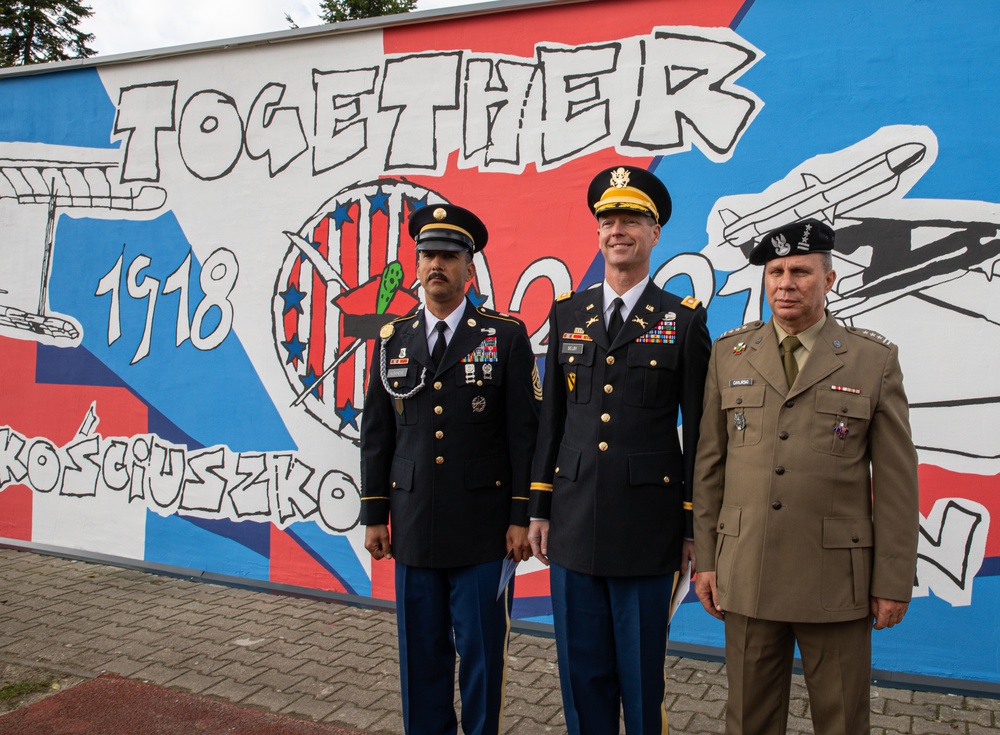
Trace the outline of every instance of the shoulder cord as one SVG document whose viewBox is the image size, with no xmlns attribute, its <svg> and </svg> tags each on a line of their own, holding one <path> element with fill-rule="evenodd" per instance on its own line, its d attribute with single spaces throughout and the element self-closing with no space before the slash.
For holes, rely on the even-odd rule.
<svg viewBox="0 0 1000 735">
<path fill-rule="evenodd" d="M 389 395 L 398 400 L 403 400 L 411 398 L 424 388 L 427 371 L 426 366 L 422 370 L 419 384 L 409 392 L 404 394 L 396 391 L 390 387 L 387 375 L 386 358 L 386 345 L 389 339 L 384 337 L 381 341 L 380 360 L 380 374 L 383 385 Z"/>
</svg>

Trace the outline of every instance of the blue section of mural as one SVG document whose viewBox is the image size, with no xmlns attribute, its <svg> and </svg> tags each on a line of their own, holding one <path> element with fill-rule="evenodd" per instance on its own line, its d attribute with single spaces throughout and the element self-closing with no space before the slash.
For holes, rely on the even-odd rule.
<svg viewBox="0 0 1000 735">
<path fill-rule="evenodd" d="M 0 79 L 0 96 L 3 112 L 0 116 L 0 141 L 44 143 L 97 148 L 117 148 L 109 141 L 115 115 L 115 106 L 108 98 L 97 69 L 81 69 L 55 74 Z M 66 125 L 67 111 L 71 111 L 73 124 Z"/>
<path fill-rule="evenodd" d="M 224 444 L 234 451 L 295 449 L 293 442 L 236 335 L 230 333 L 216 348 L 196 350 L 190 339 L 176 347 L 177 323 L 185 318 L 178 310 L 180 292 L 165 293 L 171 276 L 178 273 L 187 256 L 192 255 L 189 276 L 182 279 L 188 289 L 188 320 L 192 320 L 206 295 L 202 289 L 202 271 L 172 213 L 148 222 L 106 221 L 60 217 L 57 229 L 57 244 L 51 279 L 51 308 L 74 315 L 83 327 L 85 347 L 149 404 L 201 446 Z M 200 331 L 206 335 L 219 328 L 221 308 L 232 308 L 221 294 L 213 296 L 222 305 L 210 309 Z M 148 261 L 133 278 L 142 293 L 138 298 L 129 294 L 127 270 Z M 113 315 L 115 299 L 120 307 L 120 337 L 109 344 L 117 329 Z M 102 279 L 111 284 L 107 293 L 96 295 Z M 146 355 L 142 357 L 143 341 L 148 336 Z M 165 373 L 173 376 L 169 382 L 161 379 Z M 113 273 L 120 258 L 119 274 Z"/>
<path fill-rule="evenodd" d="M 269 580 L 269 525 L 258 523 L 235 523 L 223 519 L 208 521 L 175 515 L 164 517 L 147 510 L 144 559 L 149 562 L 200 570 L 218 574 L 264 581 Z"/>
<path fill-rule="evenodd" d="M 917 3 L 909 0 L 864 5 L 819 2 L 786 3 L 756 0 L 735 29 L 766 54 L 740 81 L 765 103 L 731 159 L 721 166 L 698 153 L 663 157 L 654 170 L 670 187 L 674 203 L 673 214 L 653 255 L 655 265 L 679 253 L 700 250 L 706 242 L 705 224 L 720 194 L 757 193 L 811 157 L 844 149 L 886 125 L 911 124 L 931 127 L 941 144 L 934 167 L 911 189 L 910 198 L 979 199 L 992 188 L 1000 160 L 1000 147 L 979 143 L 991 140 L 1000 122 L 1000 111 L 992 93 L 1000 84 L 1000 70 L 993 61 L 992 38 L 980 31 L 980 18 L 994 15 L 994 5 L 982 0 L 963 5 L 961 12 L 949 5 Z M 746 294 L 717 297 L 710 308 L 709 327 L 714 336 L 741 322 Z M 817 29 L 811 33 L 788 29 Z M 812 63 L 822 57 L 827 63 Z"/>
<path fill-rule="evenodd" d="M 912 601 L 904 623 L 891 629 L 873 632 L 873 668 L 931 676 L 954 677 L 957 666 L 961 666 L 963 678 L 994 682 L 997 665 L 995 654 L 1000 648 L 1000 631 L 995 626 L 983 628 L 982 610 L 1000 610 L 1000 578 L 978 576 L 975 581 L 976 605 L 958 608 L 936 597 L 916 598 Z M 680 607 L 673 620 L 670 633 L 672 639 L 695 644 L 723 648 L 725 643 L 722 623 L 708 615 L 693 594 Z"/>
<path fill-rule="evenodd" d="M 151 405 L 84 347 L 68 348 L 60 348 L 47 345 L 39 345 L 36 367 L 36 382 L 43 383 L 74 385 L 87 385 L 126 388 L 147 406 L 147 430 L 171 443 L 185 446 L 189 449 L 199 449 L 205 447 L 181 430 L 155 407 Z"/>
</svg>

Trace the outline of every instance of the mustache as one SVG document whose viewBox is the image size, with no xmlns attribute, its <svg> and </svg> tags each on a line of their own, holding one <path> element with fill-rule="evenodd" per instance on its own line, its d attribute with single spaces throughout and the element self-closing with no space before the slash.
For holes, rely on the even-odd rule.
<svg viewBox="0 0 1000 735">
<path fill-rule="evenodd" d="M 441 280 L 447 282 L 448 280 L 447 276 L 441 272 L 433 272 L 428 275 L 427 280 L 430 281 L 437 280 Z"/>
</svg>

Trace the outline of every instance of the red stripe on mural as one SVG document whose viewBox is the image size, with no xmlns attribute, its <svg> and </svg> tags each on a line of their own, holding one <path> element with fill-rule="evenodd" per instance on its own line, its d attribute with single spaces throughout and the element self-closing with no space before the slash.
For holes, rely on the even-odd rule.
<svg viewBox="0 0 1000 735">
<path fill-rule="evenodd" d="M 360 284 L 358 276 L 359 262 L 359 230 L 358 223 L 360 219 L 360 203 L 352 202 L 347 211 L 351 221 L 343 223 L 339 231 L 340 235 L 340 275 L 351 290 Z"/>
<path fill-rule="evenodd" d="M 124 388 L 103 386 L 48 384 L 37 384 L 36 379 L 37 345 L 33 342 L 0 337 L 0 362 L 3 366 L 3 378 L 0 382 L 0 423 L 21 434 L 27 443 L 36 438 L 46 438 L 59 447 L 72 440 L 86 417 L 93 402 L 100 421 L 98 429 L 102 436 L 131 436 L 148 431 L 148 412 L 145 405 Z M 30 541 L 33 511 L 33 493 L 28 487 L 11 485 L 0 493 L 0 536 Z"/>
<path fill-rule="evenodd" d="M 270 524 L 270 533 L 269 582 L 342 593 L 348 592 L 342 583 L 322 566 L 291 537 L 286 533 Z"/>
<path fill-rule="evenodd" d="M 611 40 L 649 33 L 654 26 L 680 26 L 729 27 L 746 0 L 718 0 L 711 2 L 699 0 L 605 0 L 601 2 L 582 2 L 578 5 L 564 5 L 491 13 L 480 16 L 386 29 L 383 33 L 384 52 L 388 54 L 424 52 L 428 49 L 469 49 L 474 52 L 510 54 L 529 58 L 533 57 L 535 44 L 539 42 L 554 42 L 573 45 Z"/>
<path fill-rule="evenodd" d="M 992 515 L 996 516 L 997 500 L 1000 495 L 1000 476 L 986 476 L 953 472 L 934 465 L 920 465 L 919 470 L 920 500 L 920 513 L 926 517 L 937 500 L 944 498 L 963 498 L 979 503 L 988 509 Z M 1000 531 L 996 523 L 991 522 L 986 545 L 986 557 L 1000 557 Z"/>
<path fill-rule="evenodd" d="M 310 319 L 309 330 L 310 336 L 308 352 L 308 365 L 314 375 L 318 377 L 325 370 L 326 347 L 327 291 L 327 285 L 319 273 L 314 270 L 312 287 L 310 295 Z M 327 259 L 329 252 L 329 218 L 324 218 L 314 229 L 313 238 L 318 254 Z M 323 385 L 319 383 L 316 387 L 317 396 L 322 399 L 324 392 Z"/>
<path fill-rule="evenodd" d="M 382 273 L 387 265 L 389 221 L 387 213 L 381 210 L 372 212 L 370 219 L 370 233 L 369 250 L 370 254 L 369 277 Z M 362 278 L 362 282 L 368 279 Z"/>
</svg>

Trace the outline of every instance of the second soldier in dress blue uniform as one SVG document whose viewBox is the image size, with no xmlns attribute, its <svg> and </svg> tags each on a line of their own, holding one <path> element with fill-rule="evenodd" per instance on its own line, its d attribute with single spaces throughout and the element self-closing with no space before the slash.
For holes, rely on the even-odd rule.
<svg viewBox="0 0 1000 735">
<path fill-rule="evenodd" d="M 462 730 L 468 735 L 496 735 L 501 721 L 513 583 L 497 596 L 505 554 L 517 562 L 531 557 L 527 538 L 529 478 L 540 392 L 534 358 L 524 326 L 518 320 L 472 305 L 464 293 L 475 272 L 472 255 L 487 243 L 487 229 L 473 213 L 452 205 L 431 205 L 415 211 L 408 224 L 418 252 L 417 274 L 425 293 L 425 307 L 384 327 L 372 363 L 362 423 L 362 524 L 367 525 L 365 545 L 375 560 L 394 557 L 404 730 L 410 735 L 446 735 L 458 732 L 453 702 L 455 655 L 458 651 Z"/>
<path fill-rule="evenodd" d="M 551 565 L 551 590 L 559 667 L 567 729 L 571 735 L 605 735 L 618 732 L 621 709 L 629 735 L 666 732 L 664 665 L 670 600 L 678 570 L 686 567 L 692 556 L 691 481 L 710 345 L 705 309 L 692 297 L 681 299 L 657 287 L 649 278 L 650 254 L 671 211 L 670 195 L 659 179 L 644 169 L 622 166 L 599 173 L 589 188 L 588 201 L 598 220 L 599 246 L 605 260 L 605 281 L 600 287 L 558 297 L 550 313 L 542 414 L 532 476 L 530 537 L 536 557 Z M 678 435 L 678 412 L 683 416 L 683 451 Z"/>
</svg>

